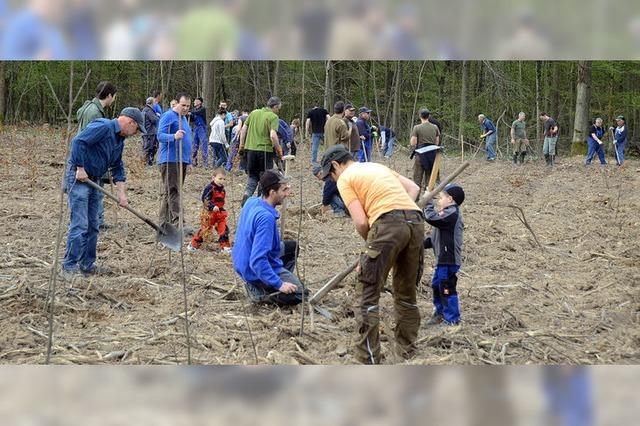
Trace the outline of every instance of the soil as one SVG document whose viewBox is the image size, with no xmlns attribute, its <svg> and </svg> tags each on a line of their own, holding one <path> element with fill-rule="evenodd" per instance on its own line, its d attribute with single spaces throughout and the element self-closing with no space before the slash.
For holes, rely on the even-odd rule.
<svg viewBox="0 0 640 426">
<path fill-rule="evenodd" d="M 393 355 L 393 295 L 384 293 L 381 302 L 383 352 L 390 364 L 634 364 L 640 361 L 640 162 L 632 158 L 621 171 L 614 166 L 584 168 L 581 158 L 560 158 L 552 170 L 537 160 L 518 167 L 503 159 L 491 164 L 476 158 L 458 180 L 468 195 L 462 209 L 465 223 L 464 260 L 458 283 L 463 321 L 458 327 L 421 327 L 416 357 L 406 362 Z M 106 220 L 113 227 L 99 235 L 98 262 L 114 269 L 114 276 L 56 282 L 52 364 L 182 364 L 187 363 L 181 257 L 156 245 L 154 231 L 135 217 L 106 200 Z M 252 305 L 232 268 L 230 256 L 217 250 L 213 240 L 196 253 L 183 251 L 193 364 L 353 364 L 352 345 L 356 332 L 353 314 L 355 278 L 353 273 L 323 299 L 321 306 L 331 314 L 331 320 L 306 306 L 286 309 Z M 56 251 L 62 176 L 65 158 L 63 130 L 45 127 L 5 127 L 0 162 L 0 363 L 32 364 L 45 362 L 48 329 L 46 300 Z M 299 240 L 301 251 L 297 269 L 312 293 L 356 259 L 363 244 L 350 220 L 320 214 L 321 184 L 309 172 L 309 145 L 302 145 L 290 172 L 295 194 L 289 201 L 286 219 L 286 236 Z M 159 208 L 160 182 L 158 169 L 141 164 L 139 137 L 128 140 L 125 157 L 129 204 L 155 220 Z M 200 194 L 211 172 L 198 167 L 186 179 L 183 204 L 188 224 L 199 226 Z M 246 177 L 235 174 L 227 176 L 227 203 L 233 236 Z M 428 252 L 418 302 L 424 318 L 431 315 L 430 276 L 433 264 L 433 253 Z M 407 177 L 412 164 L 403 150 L 384 162 Z M 63 257 L 68 214 L 65 198 L 58 263 Z M 447 157 L 442 165 L 445 176 L 461 163 L 460 158 Z M 518 219 L 520 207 L 529 229 Z"/>
</svg>

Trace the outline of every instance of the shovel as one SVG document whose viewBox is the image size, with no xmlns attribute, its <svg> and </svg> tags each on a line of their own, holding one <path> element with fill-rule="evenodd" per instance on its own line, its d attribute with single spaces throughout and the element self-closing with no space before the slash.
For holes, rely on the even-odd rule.
<svg viewBox="0 0 640 426">
<path fill-rule="evenodd" d="M 136 216 L 157 231 L 157 241 L 166 247 L 173 251 L 180 251 L 182 243 L 182 238 L 177 228 L 170 224 L 166 223 L 161 227 L 147 217 L 132 208 L 128 206 L 124 208 Z M 94 182 L 90 180 L 83 182 L 86 183 L 93 188 L 102 192 L 104 195 L 118 203 L 120 203 L 118 199 Z"/>
</svg>

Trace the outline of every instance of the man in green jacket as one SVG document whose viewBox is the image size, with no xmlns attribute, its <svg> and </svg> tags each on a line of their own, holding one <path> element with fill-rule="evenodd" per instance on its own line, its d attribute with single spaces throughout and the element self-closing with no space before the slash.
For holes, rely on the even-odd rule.
<svg viewBox="0 0 640 426">
<path fill-rule="evenodd" d="M 113 84 L 107 81 L 102 81 L 97 86 L 96 91 L 96 95 L 92 100 L 88 100 L 77 110 L 78 130 L 78 134 L 82 131 L 94 120 L 102 118 L 106 118 L 105 108 L 111 106 L 115 100 L 117 89 Z M 100 229 L 105 229 L 109 226 L 104 223 L 104 207 L 101 199 L 98 207 L 99 225 Z M 111 181 L 109 170 L 97 183 L 101 186 Z"/>
</svg>

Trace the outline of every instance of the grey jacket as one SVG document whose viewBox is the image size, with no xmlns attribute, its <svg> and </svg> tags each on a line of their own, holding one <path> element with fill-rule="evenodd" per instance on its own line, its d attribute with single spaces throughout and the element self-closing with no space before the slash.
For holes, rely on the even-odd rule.
<svg viewBox="0 0 640 426">
<path fill-rule="evenodd" d="M 429 203 L 426 207 L 424 211 L 426 222 L 433 226 L 432 234 L 424 242 L 425 248 L 433 248 L 437 264 L 446 265 L 462 265 L 462 252 L 464 224 L 458 205 L 454 204 L 447 207 L 439 214 L 435 209 L 433 203 Z"/>
</svg>

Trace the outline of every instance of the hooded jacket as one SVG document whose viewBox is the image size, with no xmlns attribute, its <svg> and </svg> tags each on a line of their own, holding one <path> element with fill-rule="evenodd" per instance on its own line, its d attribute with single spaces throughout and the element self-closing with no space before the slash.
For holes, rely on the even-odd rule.
<svg viewBox="0 0 640 426">
<path fill-rule="evenodd" d="M 98 98 L 93 98 L 92 100 L 88 100 L 78 109 L 77 114 L 77 118 L 79 125 L 79 131 L 84 130 L 87 126 L 90 123 L 96 119 L 102 118 L 106 118 L 104 109 Z"/>
</svg>

